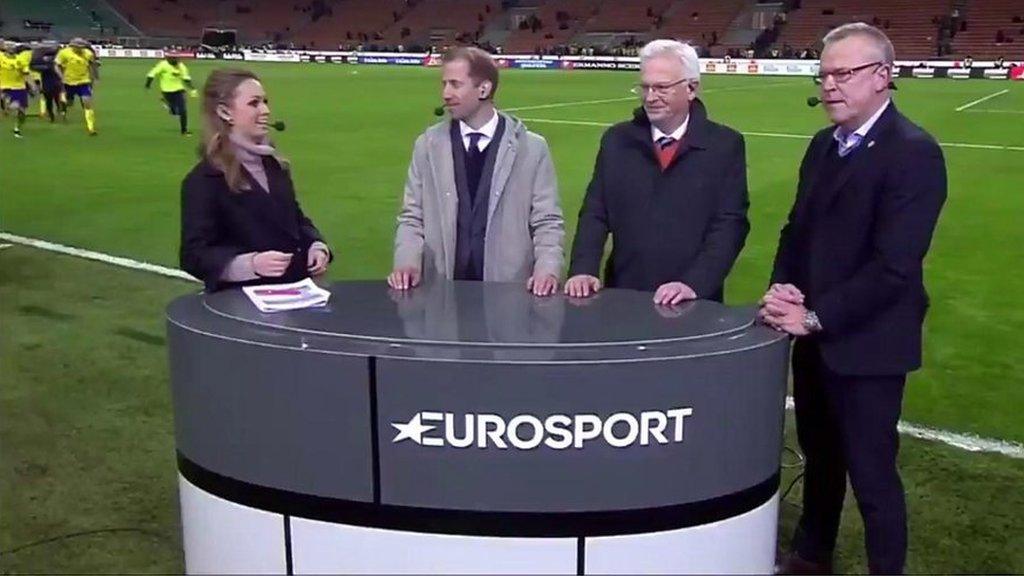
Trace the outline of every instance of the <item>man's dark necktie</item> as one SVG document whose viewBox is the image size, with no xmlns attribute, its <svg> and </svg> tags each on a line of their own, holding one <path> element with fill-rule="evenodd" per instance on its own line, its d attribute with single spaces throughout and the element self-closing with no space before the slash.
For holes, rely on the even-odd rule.
<svg viewBox="0 0 1024 576">
<path fill-rule="evenodd" d="M 475 202 L 478 187 L 483 170 L 485 157 L 485 152 L 479 149 L 479 143 L 484 134 L 477 132 L 469 133 L 469 145 L 467 151 L 466 161 L 467 182 L 471 201 Z"/>
</svg>

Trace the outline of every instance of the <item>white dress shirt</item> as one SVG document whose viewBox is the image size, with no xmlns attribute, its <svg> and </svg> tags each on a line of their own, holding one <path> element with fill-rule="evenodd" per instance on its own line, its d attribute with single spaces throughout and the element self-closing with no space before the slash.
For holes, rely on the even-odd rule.
<svg viewBox="0 0 1024 576">
<path fill-rule="evenodd" d="M 478 133 L 482 134 L 478 142 L 478 151 L 484 151 L 493 138 L 497 129 L 499 118 L 498 112 L 494 111 L 492 118 L 479 129 L 474 129 L 464 122 L 460 120 L 459 125 L 464 147 L 468 152 L 470 143 L 470 134 L 474 133 Z"/>
<path fill-rule="evenodd" d="M 861 126 L 852 133 L 846 134 L 842 127 L 838 125 L 833 133 L 833 137 L 838 143 L 841 150 L 852 147 L 860 143 L 891 103 L 891 99 L 887 99 L 883 106 Z"/>
<path fill-rule="evenodd" d="M 652 140 L 656 143 L 662 138 L 666 136 L 673 138 L 676 141 L 681 141 L 688 127 L 689 117 L 689 113 L 683 123 L 674 131 L 670 134 L 666 134 L 652 124 L 651 129 Z"/>
</svg>

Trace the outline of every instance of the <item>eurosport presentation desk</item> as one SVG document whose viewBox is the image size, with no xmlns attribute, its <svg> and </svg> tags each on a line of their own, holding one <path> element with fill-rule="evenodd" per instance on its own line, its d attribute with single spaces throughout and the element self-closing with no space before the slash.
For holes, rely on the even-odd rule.
<svg viewBox="0 0 1024 576">
<path fill-rule="evenodd" d="M 519 284 L 438 282 L 399 294 L 376 281 L 336 283 L 326 308 L 261 315 L 239 290 L 182 297 L 168 308 L 168 331 L 186 568 L 188 572 L 365 573 L 598 573 L 771 572 L 775 554 L 779 478 L 789 343 L 780 333 L 752 324 L 754 310 L 700 301 L 669 309 L 654 306 L 648 293 L 609 289 L 588 300 L 533 297 Z"/>
</svg>

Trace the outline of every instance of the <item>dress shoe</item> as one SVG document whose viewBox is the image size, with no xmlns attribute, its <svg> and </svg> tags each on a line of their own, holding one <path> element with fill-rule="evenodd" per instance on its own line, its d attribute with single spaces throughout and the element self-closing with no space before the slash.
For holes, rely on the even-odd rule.
<svg viewBox="0 0 1024 576">
<path fill-rule="evenodd" d="M 831 562 L 818 563 L 806 560 L 795 553 L 790 553 L 784 556 L 782 560 L 776 568 L 776 574 L 785 575 L 825 575 L 833 573 L 833 568 Z"/>
</svg>

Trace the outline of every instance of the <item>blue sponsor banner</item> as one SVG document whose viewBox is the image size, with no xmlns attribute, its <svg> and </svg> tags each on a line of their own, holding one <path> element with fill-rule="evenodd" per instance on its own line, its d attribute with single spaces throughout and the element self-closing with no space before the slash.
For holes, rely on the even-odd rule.
<svg viewBox="0 0 1024 576">
<path fill-rule="evenodd" d="M 508 67 L 512 68 L 527 69 L 556 69 L 560 68 L 560 62 L 553 60 L 516 59 L 510 59 L 508 62 Z"/>
</svg>

